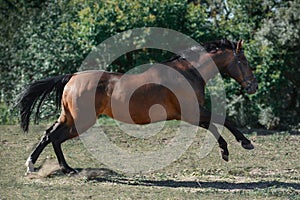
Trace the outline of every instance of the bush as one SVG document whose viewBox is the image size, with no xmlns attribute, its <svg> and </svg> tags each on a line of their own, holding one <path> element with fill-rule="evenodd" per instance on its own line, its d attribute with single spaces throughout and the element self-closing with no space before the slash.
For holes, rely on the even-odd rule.
<svg viewBox="0 0 300 200">
<path fill-rule="evenodd" d="M 0 21 L 1 52 L 0 83 L 1 123 L 9 123 L 7 107 L 12 105 L 13 100 L 25 85 L 35 80 L 60 74 L 76 72 L 86 55 L 97 45 L 107 38 L 120 32 L 134 28 L 148 26 L 163 27 L 173 29 L 188 35 L 199 42 L 204 42 L 217 39 L 226 38 L 233 40 L 246 39 L 245 53 L 252 67 L 256 68 L 255 73 L 259 83 L 259 91 L 254 95 L 249 96 L 240 91 L 240 86 L 234 81 L 227 79 L 225 81 L 227 109 L 228 116 L 238 121 L 241 126 L 264 126 L 268 128 L 286 128 L 290 125 L 298 126 L 299 120 L 299 53 L 299 38 L 300 22 L 298 13 L 299 5 L 296 1 L 283 1 L 261 0 L 253 2 L 246 0 L 233 0 L 211 4 L 207 1 L 201 1 L 197 3 L 188 3 L 188 1 L 175 0 L 123 1 L 119 0 L 113 1 L 57 0 L 29 1 L 10 4 L 5 4 L 8 0 L 2 5 L 5 11 L 0 14 L 2 19 L 8 19 Z M 124 72 L 139 64 L 165 60 L 170 54 L 164 51 L 148 50 L 142 50 L 129 53 L 121 57 L 106 70 Z M 45 117 L 50 113 L 51 107 L 45 107 Z"/>
</svg>

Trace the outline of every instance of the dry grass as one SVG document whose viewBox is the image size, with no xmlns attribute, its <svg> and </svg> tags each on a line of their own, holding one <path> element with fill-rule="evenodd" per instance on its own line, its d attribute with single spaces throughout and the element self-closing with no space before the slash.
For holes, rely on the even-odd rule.
<svg viewBox="0 0 300 200">
<path fill-rule="evenodd" d="M 33 172 L 28 174 L 26 174 L 26 178 L 31 179 L 40 179 L 44 178 L 49 177 L 55 172 L 59 170 L 60 168 L 56 160 L 52 159 L 46 159 L 46 160 L 42 166 L 37 172 Z"/>
<path fill-rule="evenodd" d="M 26 176 L 24 163 L 32 149 L 39 140 L 42 132 L 46 127 L 45 125 L 33 126 L 31 132 L 27 134 L 22 133 L 18 126 L 0 126 L 0 153 L 1 157 L 0 166 L 0 199 L 299 199 L 300 191 L 300 158 L 299 151 L 300 135 L 287 133 L 257 134 L 252 132 L 248 137 L 255 141 L 256 150 L 250 151 L 243 150 L 227 131 L 222 134 L 229 143 L 230 159 L 228 163 L 223 161 L 220 157 L 219 150 L 216 146 L 207 157 L 200 159 L 197 155 L 200 143 L 204 133 L 200 132 L 191 146 L 182 157 L 163 169 L 151 173 L 127 175 L 113 171 L 93 158 L 78 138 L 67 142 L 63 145 L 64 153 L 69 164 L 80 172 L 77 176 L 70 177 L 63 175 L 60 171 L 51 145 L 45 149 L 35 166 L 40 168 L 37 172 Z M 155 145 L 164 145 L 160 141 L 168 140 L 172 135 L 170 128 L 164 135 L 156 136 L 163 138 L 149 139 L 149 144 L 144 140 L 140 143 L 121 134 L 107 124 L 107 134 L 118 146 L 134 148 L 139 150 L 150 148 Z"/>
</svg>

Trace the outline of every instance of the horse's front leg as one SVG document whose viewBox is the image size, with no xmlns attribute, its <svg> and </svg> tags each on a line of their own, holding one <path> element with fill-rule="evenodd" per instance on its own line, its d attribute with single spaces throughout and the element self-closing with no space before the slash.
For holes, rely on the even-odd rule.
<svg viewBox="0 0 300 200">
<path fill-rule="evenodd" d="M 226 119 L 224 123 L 224 125 L 235 137 L 238 142 L 241 142 L 242 147 L 245 149 L 251 150 L 255 148 L 254 147 L 250 140 L 248 139 L 236 128 L 235 127 L 230 121 Z"/>
<path fill-rule="evenodd" d="M 229 160 L 229 153 L 227 145 L 227 143 L 223 137 L 222 137 L 218 131 L 217 127 L 214 124 L 210 123 L 211 119 L 210 111 L 209 113 L 208 111 L 204 114 L 200 113 L 200 118 L 198 122 L 197 122 L 190 116 L 194 116 L 193 115 L 189 116 L 187 116 L 181 119 L 182 120 L 194 125 L 199 126 L 208 130 L 211 132 L 217 141 L 221 150 L 221 155 L 224 160 L 227 161 Z"/>
<path fill-rule="evenodd" d="M 210 124 L 207 122 L 200 122 L 199 126 L 200 126 L 208 130 L 213 134 L 217 141 L 221 150 L 221 155 L 223 159 L 223 160 L 228 161 L 229 159 L 229 152 L 227 146 L 227 142 L 225 140 L 219 133 L 216 126 L 212 124 L 208 125 Z"/>
<path fill-rule="evenodd" d="M 203 108 L 201 108 L 200 111 L 200 121 L 206 119 L 206 120 L 208 119 L 212 120 L 212 122 L 226 127 L 235 137 L 238 142 L 241 142 L 242 147 L 249 150 L 254 149 L 254 147 L 249 139 L 248 139 L 236 128 L 235 127 L 231 121 L 226 118 L 216 114 L 212 115 L 214 116 L 212 117 L 211 113 Z"/>
</svg>

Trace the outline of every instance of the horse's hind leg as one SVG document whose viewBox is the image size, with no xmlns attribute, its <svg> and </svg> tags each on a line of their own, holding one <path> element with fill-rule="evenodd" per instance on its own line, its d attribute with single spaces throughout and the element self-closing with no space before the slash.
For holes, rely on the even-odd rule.
<svg viewBox="0 0 300 200">
<path fill-rule="evenodd" d="M 39 156 L 45 147 L 51 142 L 53 146 L 56 155 L 60 166 L 63 172 L 67 174 L 74 173 L 76 173 L 76 170 L 72 169 L 66 162 L 61 148 L 61 143 L 67 140 L 75 137 L 79 135 L 77 133 L 74 128 L 70 128 L 66 123 L 58 122 L 54 123 L 49 129 L 47 129 L 44 135 L 39 143 L 33 152 L 31 153 L 26 162 L 27 169 L 27 173 L 33 172 L 34 170 L 34 165 Z"/>
<path fill-rule="evenodd" d="M 73 127 L 71 127 L 64 123 L 60 123 L 62 124 L 59 124 L 56 130 L 49 135 L 49 138 L 51 142 L 54 149 L 54 151 L 58 160 L 58 162 L 63 173 L 68 174 L 73 174 L 77 173 L 77 171 L 70 167 L 67 163 L 65 159 L 61 148 L 61 144 L 65 141 L 72 138 L 77 137 L 78 135 L 75 128 Z"/>
<path fill-rule="evenodd" d="M 39 156 L 46 146 L 50 143 L 49 136 L 49 135 L 54 128 L 55 130 L 55 126 L 57 126 L 57 122 L 56 122 L 49 128 L 45 131 L 44 136 L 43 136 L 38 144 L 34 150 L 29 156 L 25 164 L 27 167 L 27 173 L 35 172 L 34 171 L 34 165 L 37 160 Z"/>
</svg>

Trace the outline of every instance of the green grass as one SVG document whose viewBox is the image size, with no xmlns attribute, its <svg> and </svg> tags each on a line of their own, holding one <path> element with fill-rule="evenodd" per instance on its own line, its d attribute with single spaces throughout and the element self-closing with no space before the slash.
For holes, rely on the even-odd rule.
<svg viewBox="0 0 300 200">
<path fill-rule="evenodd" d="M 229 144 L 230 162 L 224 162 L 221 158 L 217 145 L 207 157 L 200 159 L 197 155 L 205 134 L 203 129 L 199 130 L 194 141 L 187 151 L 177 160 L 165 168 L 149 173 L 129 175 L 111 171 L 92 156 L 79 139 L 70 140 L 63 144 L 64 153 L 69 164 L 80 171 L 79 176 L 69 177 L 64 175 L 57 171 L 45 175 L 41 173 L 36 176 L 25 176 L 26 169 L 24 164 L 28 156 L 40 138 L 47 125 L 31 126 L 31 132 L 23 134 L 18 126 L 0 126 L 0 199 L 300 199 L 300 158 L 299 149 L 300 135 L 292 135 L 288 133 L 259 134 L 253 133 L 245 135 L 254 141 L 255 150 L 249 151 L 245 150 L 235 141 L 230 133 L 225 130 L 222 134 Z M 147 139 L 139 139 L 123 134 L 113 126 L 111 122 L 106 122 L 103 128 L 110 139 L 121 148 L 128 148 L 133 151 L 138 151 L 163 148 L 164 144 L 174 136 L 174 130 L 179 125 L 175 122 L 169 123 L 162 132 Z M 40 171 L 57 165 L 55 155 L 50 144 L 42 153 L 35 167 L 41 167 Z"/>
</svg>

